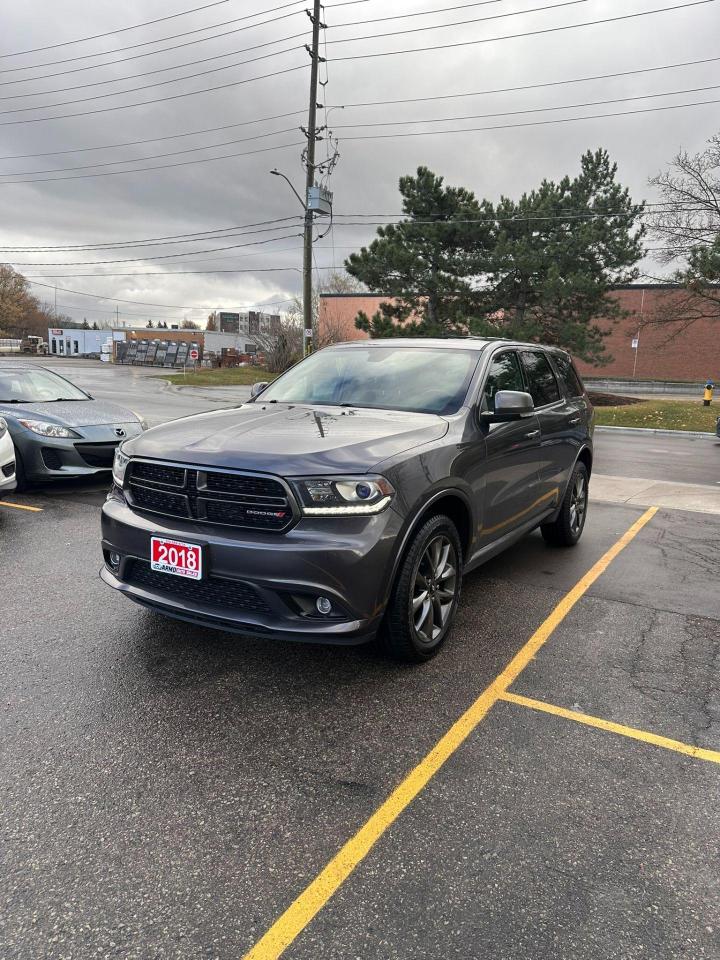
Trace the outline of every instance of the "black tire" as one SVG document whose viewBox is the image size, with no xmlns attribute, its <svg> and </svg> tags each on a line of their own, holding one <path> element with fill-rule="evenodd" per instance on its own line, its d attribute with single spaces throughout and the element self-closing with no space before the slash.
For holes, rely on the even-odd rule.
<svg viewBox="0 0 720 960">
<path fill-rule="evenodd" d="M 446 515 L 436 515 L 427 520 L 415 534 L 400 564 L 379 636 L 382 646 L 393 658 L 410 663 L 422 663 L 432 658 L 448 638 L 461 594 L 462 549 L 457 529 Z M 423 582 L 428 588 L 423 591 Z"/>
<path fill-rule="evenodd" d="M 578 462 L 573 470 L 561 508 L 557 518 L 554 522 L 541 525 L 541 532 L 546 542 L 551 545 L 568 547 L 576 545 L 582 535 L 587 515 L 588 504 L 589 476 L 585 463 Z"/>
<path fill-rule="evenodd" d="M 19 450 L 15 446 L 15 458 L 16 470 L 15 474 L 16 478 L 16 492 L 21 492 L 27 490 L 29 484 L 26 475 L 23 462 Z"/>
</svg>

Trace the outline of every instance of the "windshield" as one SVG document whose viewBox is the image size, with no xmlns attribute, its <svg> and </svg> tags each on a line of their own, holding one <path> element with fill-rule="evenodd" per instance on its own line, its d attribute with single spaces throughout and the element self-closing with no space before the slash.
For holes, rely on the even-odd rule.
<svg viewBox="0 0 720 960">
<path fill-rule="evenodd" d="M 88 395 L 61 377 L 47 370 L 14 369 L 4 370 L 0 369 L 0 403 L 29 403 L 48 402 L 60 400 L 89 400 Z"/>
<path fill-rule="evenodd" d="M 261 394 L 261 402 L 301 403 L 323 405 L 337 405 L 449 415 L 457 411 L 463 403 L 472 376 L 479 359 L 479 352 L 461 349 L 394 346 L 364 348 L 359 347 L 326 349 L 310 357 L 286 373 Z"/>
</svg>

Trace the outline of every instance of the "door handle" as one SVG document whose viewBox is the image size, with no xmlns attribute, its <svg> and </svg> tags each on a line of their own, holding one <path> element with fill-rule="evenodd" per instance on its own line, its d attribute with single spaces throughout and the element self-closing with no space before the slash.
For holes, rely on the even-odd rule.
<svg viewBox="0 0 720 960">
<path fill-rule="evenodd" d="M 539 435 L 541 431 L 537 429 L 524 434 L 526 438 L 532 438 Z"/>
<path fill-rule="evenodd" d="M 575 425 L 581 422 L 581 417 L 578 417 L 570 419 L 569 423 Z"/>
</svg>

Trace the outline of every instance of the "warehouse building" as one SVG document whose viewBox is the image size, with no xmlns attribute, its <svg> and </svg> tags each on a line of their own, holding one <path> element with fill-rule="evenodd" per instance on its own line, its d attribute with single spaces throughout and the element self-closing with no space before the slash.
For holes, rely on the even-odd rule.
<svg viewBox="0 0 720 960">
<path fill-rule="evenodd" d="M 711 317 L 699 319 L 687 327 L 682 320 L 670 325 L 661 325 L 652 322 L 685 297 L 684 290 L 673 284 L 635 284 L 615 288 L 612 293 L 629 316 L 615 323 L 609 322 L 610 331 L 604 342 L 612 361 L 599 368 L 578 360 L 578 369 L 585 377 L 628 378 L 697 382 L 720 377 L 720 323 Z M 365 339 L 368 335 L 355 327 L 355 319 L 360 311 L 371 317 L 383 302 L 390 302 L 392 298 L 374 294 L 321 294 L 319 300 L 319 334 L 321 342 Z"/>
</svg>

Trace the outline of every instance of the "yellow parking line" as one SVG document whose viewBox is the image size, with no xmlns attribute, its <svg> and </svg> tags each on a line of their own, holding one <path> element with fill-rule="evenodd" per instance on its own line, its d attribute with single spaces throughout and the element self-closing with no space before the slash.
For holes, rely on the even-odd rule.
<svg viewBox="0 0 720 960">
<path fill-rule="evenodd" d="M 36 507 L 18 504 L 5 501 L 0 501 L 0 506 L 7 507 L 14 509 L 22 510 L 30 512 L 43 512 L 43 508 L 38 508 Z"/>
<path fill-rule="evenodd" d="M 243 960 L 276 960 L 320 911 L 392 824 L 424 788 L 439 769 L 457 750 L 483 719 L 491 708 L 506 691 L 574 606 L 620 553 L 655 515 L 658 509 L 654 507 L 647 510 L 580 580 L 561 601 L 508 665 L 395 789 L 359 830 L 345 844 L 318 875 L 276 921 L 245 956 Z"/>
<path fill-rule="evenodd" d="M 684 754 L 694 758 L 720 764 L 720 752 L 690 745 L 658 735 L 557 706 L 508 692 L 504 692 L 500 699 L 508 702 L 572 720 L 579 723 L 648 743 Z"/>
</svg>

